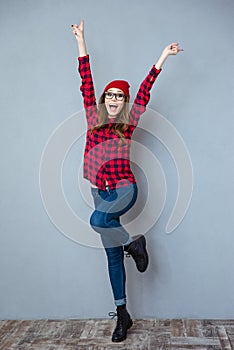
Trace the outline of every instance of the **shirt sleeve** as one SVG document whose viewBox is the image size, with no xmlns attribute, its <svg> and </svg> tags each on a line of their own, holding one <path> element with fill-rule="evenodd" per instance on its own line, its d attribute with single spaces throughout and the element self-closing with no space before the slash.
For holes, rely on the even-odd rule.
<svg viewBox="0 0 234 350">
<path fill-rule="evenodd" d="M 155 66 L 153 66 L 146 77 L 141 84 L 137 94 L 130 112 L 130 116 L 129 123 L 132 125 L 137 126 L 140 116 L 145 112 L 146 108 L 147 105 L 150 99 L 150 91 L 153 85 L 162 69 L 158 69 L 157 70 Z"/>
<path fill-rule="evenodd" d="M 95 94 L 94 86 L 92 76 L 89 60 L 89 55 L 87 55 L 82 57 L 78 57 L 78 64 L 79 62 L 78 70 L 81 78 L 81 82 L 80 91 L 82 92 L 84 107 L 85 109 L 88 126 L 91 127 L 95 126 L 97 123 L 97 108 Z"/>
</svg>

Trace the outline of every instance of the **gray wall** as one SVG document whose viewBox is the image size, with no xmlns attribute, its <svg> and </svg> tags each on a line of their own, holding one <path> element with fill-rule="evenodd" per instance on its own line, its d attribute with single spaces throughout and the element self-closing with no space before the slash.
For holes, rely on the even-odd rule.
<svg viewBox="0 0 234 350">
<path fill-rule="evenodd" d="M 141 136 L 146 144 L 158 157 L 166 175 L 168 190 L 165 207 L 158 221 L 147 234 L 150 257 L 150 267 L 144 275 L 137 272 L 131 260 L 126 261 L 128 284 L 128 304 L 133 317 L 234 318 L 234 281 L 233 266 L 234 224 L 233 205 L 234 183 L 233 151 L 234 147 L 233 70 L 234 55 L 233 44 L 233 28 L 234 3 L 230 0 L 159 0 L 133 1 L 29 0 L 6 0 L 0 2 L 1 78 L 1 162 L 0 185 L 1 189 L 0 210 L 0 319 L 39 318 L 74 318 L 107 317 L 107 313 L 114 307 L 106 269 L 106 260 L 103 250 L 79 244 L 68 238 L 52 223 L 43 205 L 39 185 L 39 172 L 41 156 L 46 143 L 55 128 L 67 118 L 83 108 L 79 88 L 80 82 L 77 72 L 77 49 L 70 25 L 85 18 L 87 46 L 91 57 L 97 96 L 108 81 L 120 76 L 131 82 L 131 95 L 135 94 L 139 83 L 160 54 L 163 47 L 173 41 L 178 41 L 185 51 L 179 56 L 169 58 L 152 93 L 150 107 L 164 116 L 174 125 L 186 144 L 192 160 L 194 175 L 194 188 L 191 203 L 181 224 L 169 235 L 164 232 L 175 199 L 177 183 L 175 168 L 170 157 L 160 144 Z M 90 210 L 79 194 L 77 183 L 77 173 L 82 160 L 83 142 L 77 142 L 69 154 L 64 173 L 64 190 L 74 211 L 81 211 L 88 217 Z"/>
</svg>

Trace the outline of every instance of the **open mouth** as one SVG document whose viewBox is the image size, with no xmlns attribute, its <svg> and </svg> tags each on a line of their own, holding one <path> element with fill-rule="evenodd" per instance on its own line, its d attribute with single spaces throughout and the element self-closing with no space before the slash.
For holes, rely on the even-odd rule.
<svg viewBox="0 0 234 350">
<path fill-rule="evenodd" d="M 109 107 L 112 112 L 115 112 L 117 110 L 118 106 L 118 105 L 113 104 L 109 104 Z"/>
</svg>

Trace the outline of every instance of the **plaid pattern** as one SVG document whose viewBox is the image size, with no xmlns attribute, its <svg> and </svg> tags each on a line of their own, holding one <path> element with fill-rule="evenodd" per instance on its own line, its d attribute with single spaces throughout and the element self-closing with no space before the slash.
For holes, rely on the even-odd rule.
<svg viewBox="0 0 234 350">
<path fill-rule="evenodd" d="M 86 145 L 85 144 L 83 174 L 85 178 L 102 190 L 105 190 L 105 182 L 108 181 L 108 185 L 110 189 L 126 185 L 130 183 L 137 183 L 130 167 L 130 148 L 132 135 L 134 130 L 138 123 L 140 117 L 145 111 L 150 98 L 150 90 L 161 70 L 158 70 L 153 66 L 144 80 L 141 84 L 133 105 L 130 111 L 129 122 L 128 128 L 125 130 L 124 134 L 126 141 L 122 145 L 121 139 L 113 132 L 112 124 L 115 123 L 115 118 L 111 118 L 100 130 L 94 130 L 91 134 L 91 128 L 98 124 L 98 117 L 94 86 L 89 61 L 89 55 L 82 57 L 78 57 L 79 66 L 78 70 L 80 74 L 82 82 L 80 89 L 82 93 L 87 122 Z"/>
</svg>

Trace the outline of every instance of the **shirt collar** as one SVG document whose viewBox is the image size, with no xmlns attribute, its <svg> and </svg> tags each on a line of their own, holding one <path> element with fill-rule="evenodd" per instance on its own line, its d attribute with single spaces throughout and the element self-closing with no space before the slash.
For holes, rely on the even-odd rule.
<svg viewBox="0 0 234 350">
<path fill-rule="evenodd" d="M 116 118 L 108 118 L 108 123 L 110 124 L 114 124 L 116 122 Z"/>
</svg>

